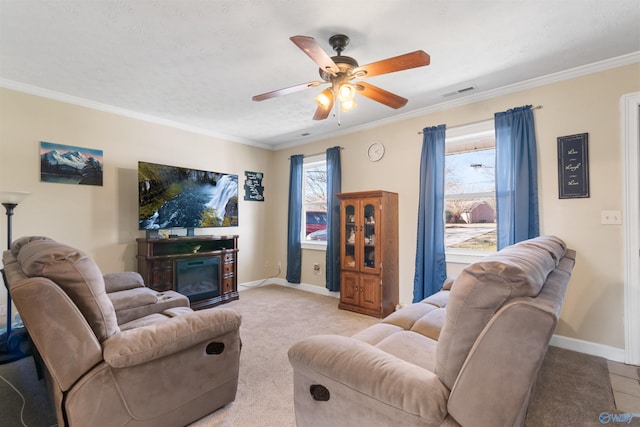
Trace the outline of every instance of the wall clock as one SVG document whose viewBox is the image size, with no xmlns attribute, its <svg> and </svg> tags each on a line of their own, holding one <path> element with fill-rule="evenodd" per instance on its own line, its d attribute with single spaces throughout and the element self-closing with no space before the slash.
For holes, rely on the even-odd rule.
<svg viewBox="0 0 640 427">
<path fill-rule="evenodd" d="M 370 161 L 376 161 L 380 160 L 383 156 L 385 151 L 384 146 L 382 143 L 378 142 L 373 142 L 368 148 L 367 155 Z"/>
</svg>

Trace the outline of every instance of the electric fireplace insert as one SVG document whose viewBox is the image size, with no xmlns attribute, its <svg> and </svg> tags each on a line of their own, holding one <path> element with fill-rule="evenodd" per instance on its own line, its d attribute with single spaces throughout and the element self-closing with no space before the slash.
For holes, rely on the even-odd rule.
<svg viewBox="0 0 640 427">
<path fill-rule="evenodd" d="M 220 296 L 220 286 L 219 282 L 220 274 L 220 257 L 215 257 L 211 258 L 202 258 L 179 260 L 176 261 L 176 291 L 188 297 L 191 302 Z"/>
</svg>

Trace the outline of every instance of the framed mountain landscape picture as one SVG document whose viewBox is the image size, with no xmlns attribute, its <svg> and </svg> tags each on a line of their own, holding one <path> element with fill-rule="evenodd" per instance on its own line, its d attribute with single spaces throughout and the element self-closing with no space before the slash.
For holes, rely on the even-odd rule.
<svg viewBox="0 0 640 427">
<path fill-rule="evenodd" d="M 40 146 L 41 182 L 47 182 L 102 186 L 103 184 L 103 154 L 102 150 L 93 149 L 59 144 L 41 141 Z"/>
</svg>

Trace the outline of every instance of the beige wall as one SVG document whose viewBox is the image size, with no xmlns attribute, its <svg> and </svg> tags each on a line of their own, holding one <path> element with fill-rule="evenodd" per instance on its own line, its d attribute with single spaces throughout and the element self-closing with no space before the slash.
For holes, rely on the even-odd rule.
<svg viewBox="0 0 640 427">
<path fill-rule="evenodd" d="M 0 88 L 0 189 L 27 191 L 31 193 L 15 210 L 13 221 L 13 239 L 25 235 L 45 235 L 83 250 L 93 257 L 104 272 L 137 270 L 135 238 L 144 237 L 144 232 L 138 231 L 137 216 L 137 164 L 139 160 L 172 165 L 237 174 L 239 182 L 239 227 L 195 230 L 199 234 L 239 234 L 239 283 L 264 278 L 262 261 L 268 249 L 264 231 L 267 227 L 269 201 L 274 189 L 271 174 L 271 151 L 226 141 L 173 128 L 7 90 Z M 104 186 L 86 186 L 40 182 L 39 141 L 101 149 L 104 155 Z M 244 201 L 244 171 L 264 171 L 265 202 Z M 6 225 L 0 225 L 0 240 L 4 249 L 6 238 Z"/>
<path fill-rule="evenodd" d="M 622 94 L 640 91 L 640 65 L 636 64 L 455 108 L 289 149 L 274 152 L 8 90 L 0 89 L 0 189 L 24 190 L 32 193 L 16 210 L 13 229 L 14 238 L 23 235 L 47 235 L 83 249 L 91 255 L 105 272 L 135 269 L 135 238 L 144 236 L 137 228 L 137 161 L 141 160 L 238 174 L 240 187 L 246 170 L 265 172 L 265 202 L 245 202 L 240 188 L 239 227 L 228 229 L 203 229 L 202 234 L 240 234 L 239 282 L 251 282 L 276 273 L 278 261 L 283 265 L 279 278 L 284 278 L 286 267 L 287 192 L 290 155 L 318 153 L 334 145 L 342 145 L 343 191 L 382 189 L 399 193 L 400 235 L 400 300 L 405 303 L 412 300 L 418 191 L 419 159 L 422 141 L 418 133 L 422 128 L 443 123 L 451 127 L 489 119 L 494 112 L 529 104 L 543 106 L 534 112 L 538 141 L 541 232 L 560 236 L 578 252 L 577 263 L 556 334 L 620 348 L 624 347 L 623 318 L 622 227 L 600 225 L 600 210 L 621 210 L 622 197 L 619 100 Z M 102 149 L 104 153 L 104 183 L 102 187 L 41 183 L 39 177 L 38 147 L 41 140 L 57 143 Z M 591 198 L 560 201 L 557 196 L 556 137 L 589 132 Z M 302 282 L 324 287 L 324 252 L 304 250 Z M 381 141 L 387 151 L 381 162 L 368 162 L 365 151 L 372 141 Z M 0 242 L 6 242 L 6 226 L 0 226 Z M 313 263 L 321 263 L 321 275 L 313 274 Z M 459 266 L 451 266 L 450 272 L 458 271 Z"/>
<path fill-rule="evenodd" d="M 640 68 L 637 64 L 528 90 L 359 132 L 276 152 L 273 166 L 275 187 L 287 188 L 289 155 L 318 153 L 334 145 L 343 146 L 342 163 L 343 191 L 382 189 L 399 193 L 400 237 L 400 301 L 406 303 L 412 301 L 417 213 L 419 162 L 422 140 L 418 132 L 425 127 L 444 123 L 450 127 L 482 121 L 493 117 L 494 112 L 529 104 L 543 106 L 534 112 L 538 144 L 541 233 L 557 235 L 578 252 L 577 262 L 556 334 L 619 348 L 624 348 L 623 316 L 622 227 L 617 225 L 600 225 L 600 210 L 622 210 L 621 146 L 619 105 L 622 94 L 640 91 Z M 590 180 L 590 199 L 558 200 L 557 174 L 557 136 L 589 132 Z M 286 262 L 286 217 L 287 195 L 284 191 L 273 196 L 272 213 L 275 220 L 271 227 L 273 242 L 269 258 Z M 303 252 L 302 282 L 315 284 L 312 269 L 313 262 L 318 262 L 317 253 Z M 385 157 L 379 162 L 368 162 L 365 151 L 372 141 L 381 141 L 386 147 Z M 454 274 L 461 266 L 451 265 L 449 269 Z"/>
</svg>

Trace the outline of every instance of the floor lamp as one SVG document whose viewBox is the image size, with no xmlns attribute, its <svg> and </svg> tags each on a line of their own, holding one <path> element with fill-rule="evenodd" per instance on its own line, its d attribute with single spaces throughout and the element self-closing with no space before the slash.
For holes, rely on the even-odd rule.
<svg viewBox="0 0 640 427">
<path fill-rule="evenodd" d="M 0 364 L 7 363 L 20 359 L 29 355 L 28 336 L 24 328 L 17 328 L 12 332 L 12 320 L 11 318 L 12 304 L 7 282 L 4 276 L 4 270 L 2 270 L 3 279 L 7 292 L 7 317 L 6 332 L 0 335 Z M 7 218 L 7 249 L 9 249 L 12 241 L 12 218 L 14 208 L 30 193 L 22 192 L 8 192 L 0 191 L 0 203 L 5 207 Z"/>
</svg>

